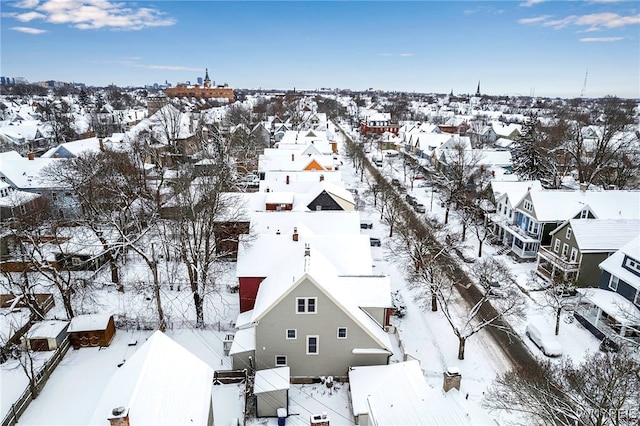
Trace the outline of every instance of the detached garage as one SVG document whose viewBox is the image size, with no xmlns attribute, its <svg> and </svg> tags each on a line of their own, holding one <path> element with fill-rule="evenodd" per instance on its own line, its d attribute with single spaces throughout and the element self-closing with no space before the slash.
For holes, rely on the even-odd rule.
<svg viewBox="0 0 640 426">
<path fill-rule="evenodd" d="M 254 394 L 256 395 L 257 413 L 257 417 L 281 417 L 283 410 L 288 413 L 288 392 L 290 385 L 290 367 L 280 367 L 278 368 L 256 371 L 254 385 Z"/>
<path fill-rule="evenodd" d="M 49 320 L 35 323 L 26 334 L 23 340 L 23 347 L 28 350 L 37 351 L 50 351 L 55 350 L 62 345 L 62 343 L 67 336 L 67 330 L 70 322 L 65 321 Z"/>
<path fill-rule="evenodd" d="M 68 331 L 74 349 L 78 349 L 82 347 L 105 347 L 109 345 L 115 333 L 115 323 L 112 315 L 104 314 L 91 314 L 87 315 L 80 315 L 73 318 L 69 326 Z"/>
</svg>

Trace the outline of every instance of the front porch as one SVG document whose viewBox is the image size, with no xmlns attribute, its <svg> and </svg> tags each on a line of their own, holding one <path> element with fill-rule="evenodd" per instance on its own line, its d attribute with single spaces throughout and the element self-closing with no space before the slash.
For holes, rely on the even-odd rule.
<svg viewBox="0 0 640 426">
<path fill-rule="evenodd" d="M 543 278 L 550 281 L 562 280 L 563 281 L 572 281 L 577 279 L 580 267 L 579 262 L 573 262 L 563 259 L 552 251 L 547 247 L 541 246 L 538 251 L 536 273 Z"/>
<path fill-rule="evenodd" d="M 631 343 L 635 345 L 640 344 L 640 310 L 629 301 L 617 293 L 607 290 L 594 288 L 579 290 L 581 297 L 574 314 L 579 321 L 593 334 L 600 339 L 607 338 L 618 344 Z"/>
<path fill-rule="evenodd" d="M 510 224 L 501 226 L 504 231 L 503 240 L 503 245 L 511 247 L 512 252 L 520 258 L 524 260 L 534 260 L 537 255 L 540 242 L 538 239 L 531 236 L 525 231 L 516 225 Z"/>
</svg>

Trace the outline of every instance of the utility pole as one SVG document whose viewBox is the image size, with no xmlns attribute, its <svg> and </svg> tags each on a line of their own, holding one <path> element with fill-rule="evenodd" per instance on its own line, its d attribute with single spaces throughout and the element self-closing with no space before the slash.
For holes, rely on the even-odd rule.
<svg viewBox="0 0 640 426">
<path fill-rule="evenodd" d="M 585 74 L 583 85 L 582 89 L 580 93 L 580 98 L 584 98 L 584 96 L 586 89 L 588 74 L 588 68 Z"/>
</svg>

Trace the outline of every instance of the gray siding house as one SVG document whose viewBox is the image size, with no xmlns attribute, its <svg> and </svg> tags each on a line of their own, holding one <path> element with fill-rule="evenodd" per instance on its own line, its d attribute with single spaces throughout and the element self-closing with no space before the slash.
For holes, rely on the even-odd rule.
<svg viewBox="0 0 640 426">
<path fill-rule="evenodd" d="M 640 228 L 640 220 L 579 219 L 571 219 L 560 226 L 550 233 L 552 238 L 550 246 L 541 246 L 538 253 L 536 273 L 547 280 L 564 281 L 575 281 L 579 287 L 597 287 L 602 274 L 598 265 L 627 243 Z"/>
<path fill-rule="evenodd" d="M 286 366 L 290 368 L 292 380 L 307 381 L 323 376 L 346 378 L 350 366 L 385 365 L 393 352 L 389 336 L 385 330 L 391 305 L 389 278 L 385 276 L 339 276 L 332 264 L 319 252 L 313 250 L 307 245 L 297 261 L 288 260 L 276 273 L 269 276 L 261 283 L 251 317 L 251 322 L 255 331 L 255 352 L 253 369 L 260 370 Z M 237 352 L 239 357 L 246 359 L 248 354 L 232 349 L 232 354 Z"/>
</svg>

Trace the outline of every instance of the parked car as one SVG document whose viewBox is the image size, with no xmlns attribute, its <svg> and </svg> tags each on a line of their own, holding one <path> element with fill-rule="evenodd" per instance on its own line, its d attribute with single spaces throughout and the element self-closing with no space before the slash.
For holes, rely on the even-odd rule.
<svg viewBox="0 0 640 426">
<path fill-rule="evenodd" d="M 547 356 L 558 356 L 562 355 L 562 348 L 556 337 L 548 333 L 541 332 L 538 327 L 531 323 L 526 326 L 526 336 Z"/>
<path fill-rule="evenodd" d="M 413 205 L 414 209 L 417 213 L 426 213 L 426 209 L 424 205 L 425 204 L 417 203 Z"/>
<path fill-rule="evenodd" d="M 381 247 L 381 242 L 380 238 L 374 237 L 370 237 L 370 246 L 373 247 Z"/>
<path fill-rule="evenodd" d="M 400 186 L 400 182 L 397 178 L 393 178 L 391 181 L 391 185 L 396 186 Z"/>
<path fill-rule="evenodd" d="M 360 224 L 360 228 L 363 229 L 371 229 L 373 226 L 373 222 L 369 220 L 361 220 Z"/>
<path fill-rule="evenodd" d="M 379 167 L 382 167 L 383 165 L 383 160 L 379 159 L 375 159 L 374 162 L 375 165 Z"/>
<path fill-rule="evenodd" d="M 415 196 L 408 194 L 405 197 L 405 201 L 411 205 L 414 206 L 417 202 L 417 200 Z"/>
</svg>

